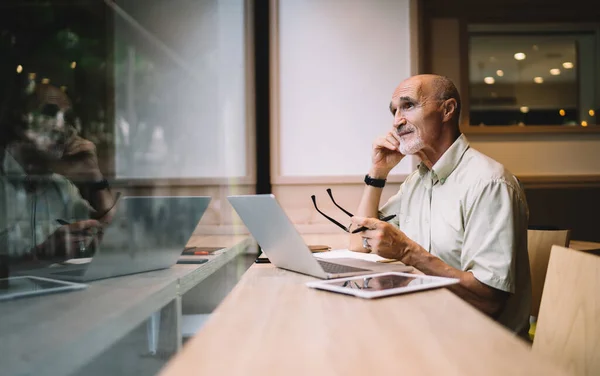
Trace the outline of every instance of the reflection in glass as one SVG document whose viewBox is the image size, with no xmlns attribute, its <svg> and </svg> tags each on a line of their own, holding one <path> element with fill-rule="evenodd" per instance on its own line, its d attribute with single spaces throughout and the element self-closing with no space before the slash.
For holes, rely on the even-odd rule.
<svg viewBox="0 0 600 376">
<path fill-rule="evenodd" d="M 492 125 L 546 125 L 585 126 L 589 124 L 597 124 L 595 114 L 597 107 L 596 94 L 596 38 L 594 33 L 503 33 L 486 31 L 476 28 L 469 33 L 469 67 L 470 125 L 488 126 Z"/>
<path fill-rule="evenodd" d="M 367 290 L 372 291 L 379 291 L 409 286 L 414 286 L 431 283 L 429 280 L 422 278 L 412 277 L 397 275 L 382 275 L 384 276 L 368 277 L 358 277 L 344 281 L 337 282 L 335 281 L 328 282 L 333 285 L 346 288 Z"/>
</svg>

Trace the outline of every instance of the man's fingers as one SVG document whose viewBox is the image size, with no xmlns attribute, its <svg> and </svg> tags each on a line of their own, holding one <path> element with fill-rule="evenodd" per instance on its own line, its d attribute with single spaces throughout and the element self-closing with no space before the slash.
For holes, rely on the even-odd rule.
<svg viewBox="0 0 600 376">
<path fill-rule="evenodd" d="M 368 228 L 369 229 L 376 229 L 380 222 L 382 222 L 377 219 L 373 218 L 368 218 L 355 216 L 351 218 L 352 222 L 355 226 L 363 226 Z"/>
<path fill-rule="evenodd" d="M 87 229 L 98 228 L 102 227 L 102 225 L 99 221 L 92 219 L 87 219 L 89 220 L 84 220 L 73 223 L 68 225 L 68 230 L 72 232 L 75 231 L 82 231 Z"/>
</svg>

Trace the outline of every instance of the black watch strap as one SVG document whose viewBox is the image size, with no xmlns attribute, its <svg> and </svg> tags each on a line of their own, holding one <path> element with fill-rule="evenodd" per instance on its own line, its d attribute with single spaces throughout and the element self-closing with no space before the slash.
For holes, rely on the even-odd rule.
<svg viewBox="0 0 600 376">
<path fill-rule="evenodd" d="M 104 190 L 109 188 L 109 184 L 107 180 L 106 179 L 102 179 L 102 180 L 94 182 L 90 182 L 86 183 L 86 187 L 92 192 Z"/>
<path fill-rule="evenodd" d="M 375 187 L 379 188 L 383 188 L 385 186 L 386 180 L 387 179 L 377 179 L 370 177 L 367 173 L 364 180 L 365 184 Z"/>
</svg>

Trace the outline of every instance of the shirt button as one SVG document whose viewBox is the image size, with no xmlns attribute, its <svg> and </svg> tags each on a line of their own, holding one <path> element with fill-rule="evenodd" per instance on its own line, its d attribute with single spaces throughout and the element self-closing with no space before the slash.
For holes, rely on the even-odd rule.
<svg viewBox="0 0 600 376">
<path fill-rule="evenodd" d="M 446 179 L 445 178 L 441 178 L 443 179 L 440 179 L 441 184 L 444 184 Z"/>
</svg>

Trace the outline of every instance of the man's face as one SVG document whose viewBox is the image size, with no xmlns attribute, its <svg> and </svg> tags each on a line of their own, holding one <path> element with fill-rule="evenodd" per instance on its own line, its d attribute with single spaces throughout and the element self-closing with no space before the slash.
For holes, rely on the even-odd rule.
<svg viewBox="0 0 600 376">
<path fill-rule="evenodd" d="M 441 128 L 442 120 L 440 103 L 428 88 L 423 78 L 417 76 L 409 79 L 400 84 L 394 93 L 390 105 L 390 110 L 394 116 L 394 126 L 400 138 L 400 145 L 399 150 L 402 154 L 407 155 L 414 154 L 424 149 L 432 146 L 439 135 Z"/>
<path fill-rule="evenodd" d="M 23 119 L 25 127 L 22 133 L 22 136 L 25 142 L 42 156 L 49 159 L 53 160 L 62 158 L 69 136 L 69 129 L 65 123 L 64 112 L 54 105 L 45 105 L 41 111 L 31 111 L 23 115 Z"/>
<path fill-rule="evenodd" d="M 19 132 L 27 150 L 45 159 L 54 160 L 62 158 L 66 146 L 68 141 L 72 135 L 72 129 L 65 121 L 65 115 L 70 108 L 70 104 L 65 94 L 57 88 L 50 85 L 40 85 L 32 95 L 26 111 L 22 116 L 22 126 Z"/>
</svg>

